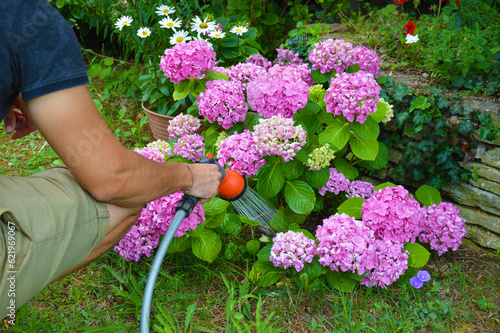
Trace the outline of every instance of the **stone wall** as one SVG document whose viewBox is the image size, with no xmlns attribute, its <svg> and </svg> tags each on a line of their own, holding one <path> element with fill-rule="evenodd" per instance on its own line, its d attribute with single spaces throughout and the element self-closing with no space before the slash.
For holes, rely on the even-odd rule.
<svg viewBox="0 0 500 333">
<path fill-rule="evenodd" d="M 478 144 L 474 151 L 475 157 L 469 161 L 459 163 L 462 167 L 478 174 L 477 181 L 471 178 L 468 182 L 448 183 L 440 190 L 444 200 L 452 203 L 461 210 L 462 215 L 467 221 L 467 238 L 480 246 L 491 249 L 500 250 L 500 135 L 493 141 L 482 140 L 477 133 L 473 133 L 473 139 Z M 391 181 L 395 183 L 405 185 L 409 190 L 418 188 L 422 183 L 409 182 L 404 178 L 392 175 L 391 171 L 401 162 L 404 147 L 391 147 L 389 154 L 389 162 L 387 166 L 371 177 L 377 183 L 384 181 Z M 494 123 L 500 127 L 500 104 L 492 101 L 484 101 L 467 98 L 460 102 L 464 106 L 468 106 L 473 110 L 477 110 L 483 113 L 489 113 Z M 411 138 L 416 142 L 424 137 L 420 135 Z M 423 128 L 422 133 L 430 130 Z"/>
</svg>

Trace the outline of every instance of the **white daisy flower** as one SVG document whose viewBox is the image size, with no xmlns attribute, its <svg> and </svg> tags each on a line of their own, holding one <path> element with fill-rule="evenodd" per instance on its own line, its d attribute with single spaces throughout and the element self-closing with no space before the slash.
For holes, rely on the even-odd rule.
<svg viewBox="0 0 500 333">
<path fill-rule="evenodd" d="M 192 37 L 188 36 L 188 31 L 182 30 L 178 31 L 176 31 L 170 39 L 170 43 L 173 45 L 183 42 L 186 42 L 192 39 Z"/>
<path fill-rule="evenodd" d="M 173 20 L 169 17 L 167 17 L 159 21 L 161 28 L 173 29 L 172 30 L 176 31 L 176 28 L 180 28 L 181 26 L 181 22 L 178 17 L 174 20 Z"/>
<path fill-rule="evenodd" d="M 142 27 L 138 29 L 137 36 L 138 36 L 142 38 L 146 38 L 151 35 L 151 30 L 149 28 L 145 27 Z"/>
<path fill-rule="evenodd" d="M 167 16 L 171 14 L 175 13 L 176 10 L 175 9 L 172 5 L 172 7 L 166 5 L 162 5 L 158 7 L 157 6 L 156 14 L 163 16 Z"/>
<path fill-rule="evenodd" d="M 198 16 L 196 16 L 191 23 L 191 25 L 192 29 L 196 31 L 199 34 L 205 34 L 216 29 L 215 26 L 216 25 L 215 21 L 213 21 L 207 22 L 208 18 L 206 18 L 202 21 Z"/>
<path fill-rule="evenodd" d="M 230 32 L 234 33 L 238 35 L 244 35 L 242 34 L 248 31 L 248 29 L 246 27 L 242 26 L 233 26 L 235 27 L 231 28 Z"/>
<path fill-rule="evenodd" d="M 406 37 L 406 44 L 409 44 L 414 43 L 419 41 L 418 35 L 413 35 L 407 34 Z"/>
<path fill-rule="evenodd" d="M 220 31 L 216 30 L 218 31 L 211 31 L 209 35 L 212 38 L 224 38 L 225 36 L 225 32 Z"/>
<path fill-rule="evenodd" d="M 123 16 L 118 19 L 119 20 L 115 23 L 115 27 L 119 29 L 121 31 L 124 26 L 130 26 L 131 22 L 133 22 L 133 20 L 131 16 Z"/>
</svg>

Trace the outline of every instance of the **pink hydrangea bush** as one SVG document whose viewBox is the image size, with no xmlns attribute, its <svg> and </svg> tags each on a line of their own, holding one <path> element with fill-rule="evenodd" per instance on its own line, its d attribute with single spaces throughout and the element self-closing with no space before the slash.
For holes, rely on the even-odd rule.
<svg viewBox="0 0 500 333">
<path fill-rule="evenodd" d="M 315 44 L 313 48 L 309 53 L 309 60 L 312 64 L 312 70 L 318 70 L 322 73 L 326 73 L 334 71 L 338 74 L 345 72 L 349 66 L 355 64 L 354 51 L 352 44 L 341 39 L 334 39 L 330 38 L 322 42 Z"/>
<path fill-rule="evenodd" d="M 375 268 L 367 273 L 367 274 L 360 283 L 363 285 L 370 287 L 378 286 L 385 288 L 397 280 L 408 268 L 408 260 L 409 254 L 404 248 L 404 244 L 399 242 L 394 242 L 390 240 L 384 240 L 375 238 L 372 250 L 375 257 Z"/>
<path fill-rule="evenodd" d="M 423 229 L 425 218 L 425 210 L 421 208 L 419 202 L 414 199 L 402 185 L 395 187 L 386 187 L 377 191 L 369 198 L 364 201 L 362 208 L 362 221 L 369 227 L 374 230 L 375 236 L 380 239 L 398 242 L 403 244 L 410 241 L 414 242 Z"/>
<path fill-rule="evenodd" d="M 278 114 L 268 119 L 259 119 L 259 124 L 254 126 L 254 130 L 253 135 L 256 148 L 260 155 L 264 156 L 277 154 L 276 155 L 283 157 L 285 162 L 292 160 L 301 148 L 306 144 L 307 132 L 303 129 L 301 125 L 295 126 L 293 119 L 285 118 Z"/>
<path fill-rule="evenodd" d="M 225 129 L 229 129 L 234 123 L 244 121 L 245 119 L 248 108 L 245 99 L 243 87 L 241 83 L 237 81 L 214 80 L 207 82 L 205 92 L 200 93 L 197 100 L 197 105 L 199 109 L 199 114 L 207 119 L 211 123 L 216 121 Z"/>
<path fill-rule="evenodd" d="M 191 115 L 186 114 L 179 114 L 172 119 L 169 123 L 167 130 L 169 134 L 169 139 L 176 139 L 184 135 L 189 134 L 194 134 L 199 129 L 201 125 L 201 121 L 197 118 Z"/>
<path fill-rule="evenodd" d="M 434 204 L 426 208 L 425 215 L 426 222 L 423 232 L 419 235 L 419 240 L 430 244 L 431 249 L 438 251 L 439 257 L 450 249 L 456 251 L 462 242 L 462 238 L 467 234 L 465 227 L 465 219 L 460 215 L 460 210 L 450 203 L 442 202 L 439 204 Z"/>
<path fill-rule="evenodd" d="M 228 165 L 230 169 L 236 171 L 247 178 L 253 176 L 258 170 L 262 166 L 266 163 L 261 154 L 257 150 L 253 135 L 249 130 L 245 130 L 240 134 L 234 131 L 234 134 L 225 138 L 220 145 L 220 147 L 217 153 L 217 158 L 220 165 Z"/>
<path fill-rule="evenodd" d="M 192 78 L 199 78 L 202 73 L 213 68 L 215 65 L 216 54 L 213 50 L 211 45 L 202 40 L 196 40 L 186 43 L 182 42 L 169 49 L 166 49 L 160 61 L 160 69 L 164 72 L 165 76 L 175 83 L 180 83 L 182 80 Z"/>
<path fill-rule="evenodd" d="M 349 188 L 350 182 L 344 174 L 339 172 L 334 168 L 330 168 L 330 174 L 329 178 L 327 182 L 323 187 L 318 190 L 319 194 L 324 196 L 327 192 L 331 192 L 337 195 L 341 192 L 347 192 Z"/>
<path fill-rule="evenodd" d="M 174 144 L 173 154 L 180 156 L 194 162 L 199 161 L 203 156 L 205 144 L 204 143 L 204 139 L 201 135 L 197 134 L 188 134 L 179 138 Z"/>
<path fill-rule="evenodd" d="M 375 268 L 376 260 L 373 254 L 374 240 L 373 230 L 364 225 L 362 222 L 344 213 L 332 215 L 328 218 L 323 220 L 323 224 L 319 226 L 316 231 L 316 236 L 318 243 L 316 252 L 319 256 L 319 262 L 324 266 L 328 267 L 332 270 L 338 271 L 339 267 L 343 271 L 350 271 L 361 275 Z"/>
<path fill-rule="evenodd" d="M 382 63 L 379 58 L 376 52 L 366 47 L 362 46 L 356 46 L 353 51 L 354 53 L 354 62 L 358 64 L 362 70 L 373 75 L 376 78 L 378 78 L 380 74 L 380 70 Z"/>
<path fill-rule="evenodd" d="M 315 241 L 309 238 L 300 232 L 289 231 L 285 233 L 278 233 L 273 239 L 273 244 L 271 251 L 270 261 L 274 264 L 275 267 L 279 267 L 288 268 L 293 266 L 297 272 L 301 271 L 304 267 L 304 263 L 311 263 L 314 257 L 315 251 Z"/>
<path fill-rule="evenodd" d="M 381 89 L 375 80 L 372 74 L 367 73 L 363 71 L 359 71 L 354 73 L 343 73 L 332 79 L 324 99 L 326 103 L 326 111 L 335 115 L 344 115 L 349 122 L 353 122 L 355 120 L 360 123 L 364 122 L 370 114 L 376 112 L 376 105 L 379 101 L 379 97 Z"/>
<path fill-rule="evenodd" d="M 299 77 L 293 69 L 286 67 L 281 68 L 278 64 L 269 69 L 267 73 L 247 83 L 247 100 L 252 110 L 258 112 L 262 117 L 269 118 L 280 113 L 284 118 L 292 118 L 295 112 L 303 108 L 307 104 L 308 100 L 309 89 L 308 84 Z"/>
</svg>

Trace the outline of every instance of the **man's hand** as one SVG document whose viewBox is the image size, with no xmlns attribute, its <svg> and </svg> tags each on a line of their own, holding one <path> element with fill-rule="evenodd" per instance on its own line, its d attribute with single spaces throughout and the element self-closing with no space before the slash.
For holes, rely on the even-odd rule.
<svg viewBox="0 0 500 333">
<path fill-rule="evenodd" d="M 7 134 L 12 134 L 12 139 L 18 139 L 25 136 L 34 131 L 38 129 L 33 122 L 29 113 L 27 104 L 23 101 L 21 93 L 15 101 L 8 114 L 4 119 L 5 130 Z"/>
</svg>

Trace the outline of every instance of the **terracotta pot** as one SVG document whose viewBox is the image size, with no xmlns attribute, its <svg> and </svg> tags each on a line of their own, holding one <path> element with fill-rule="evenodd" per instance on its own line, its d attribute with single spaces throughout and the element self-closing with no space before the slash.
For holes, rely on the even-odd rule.
<svg viewBox="0 0 500 333">
<path fill-rule="evenodd" d="M 140 104 L 148 117 L 148 122 L 152 132 L 155 139 L 159 139 L 164 141 L 168 141 L 169 137 L 169 133 L 167 129 L 170 121 L 175 117 L 162 115 L 150 110 L 145 102 Z M 208 128 L 209 126 L 201 125 L 198 131 L 195 132 L 198 134 L 200 134 Z"/>
</svg>

